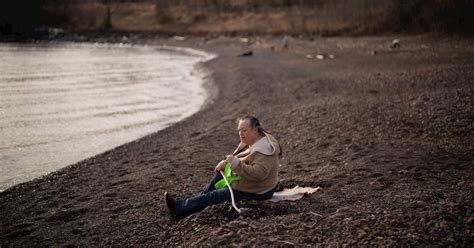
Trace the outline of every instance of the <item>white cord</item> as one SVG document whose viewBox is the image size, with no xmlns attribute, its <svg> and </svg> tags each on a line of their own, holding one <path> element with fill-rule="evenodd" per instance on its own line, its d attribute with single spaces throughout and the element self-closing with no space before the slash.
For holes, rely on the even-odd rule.
<svg viewBox="0 0 474 248">
<path fill-rule="evenodd" d="M 231 198 L 232 204 L 235 209 L 238 213 L 240 213 L 240 209 L 235 205 L 234 194 L 233 196 L 233 191 L 223 172 L 221 170 L 221 174 L 229 189 L 231 194 Z"/>
</svg>

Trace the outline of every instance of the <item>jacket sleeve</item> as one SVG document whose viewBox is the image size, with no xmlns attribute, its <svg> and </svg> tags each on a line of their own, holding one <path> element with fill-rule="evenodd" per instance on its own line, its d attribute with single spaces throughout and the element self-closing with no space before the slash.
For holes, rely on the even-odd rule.
<svg viewBox="0 0 474 248">
<path fill-rule="evenodd" d="M 240 162 L 233 171 L 238 175 L 242 176 L 245 180 L 254 181 L 260 181 L 266 179 L 269 175 L 272 170 L 272 168 L 277 162 L 275 156 L 269 156 L 258 153 L 255 155 L 255 159 L 251 163 L 247 164 L 240 161 Z"/>
</svg>

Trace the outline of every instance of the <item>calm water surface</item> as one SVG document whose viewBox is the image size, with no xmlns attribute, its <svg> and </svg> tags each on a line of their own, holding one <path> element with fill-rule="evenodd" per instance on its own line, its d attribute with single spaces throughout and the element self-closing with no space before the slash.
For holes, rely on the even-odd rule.
<svg viewBox="0 0 474 248">
<path fill-rule="evenodd" d="M 95 44 L 62 43 L 56 44 L 30 44 L 0 43 L 0 191 L 10 186 L 32 179 L 138 138 L 168 126 L 198 111 L 206 99 L 206 94 L 202 84 L 202 75 L 193 69 L 197 63 L 211 58 L 209 54 L 187 51 L 176 51 L 154 47 Z"/>
</svg>

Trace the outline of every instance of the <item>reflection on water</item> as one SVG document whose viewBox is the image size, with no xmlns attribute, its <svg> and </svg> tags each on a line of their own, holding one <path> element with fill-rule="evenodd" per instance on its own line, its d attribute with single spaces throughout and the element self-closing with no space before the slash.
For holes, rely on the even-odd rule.
<svg viewBox="0 0 474 248">
<path fill-rule="evenodd" d="M 206 97 L 199 75 L 192 71 L 195 63 L 211 58 L 207 55 L 164 50 L 152 47 L 60 43 L 62 44 L 0 44 L 0 190 L 76 162 L 161 129 L 190 115 L 199 109 Z"/>
</svg>

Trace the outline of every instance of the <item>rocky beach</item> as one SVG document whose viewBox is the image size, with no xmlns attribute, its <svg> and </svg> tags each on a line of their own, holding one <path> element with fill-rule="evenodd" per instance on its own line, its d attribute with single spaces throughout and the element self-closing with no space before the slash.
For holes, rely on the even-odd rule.
<svg viewBox="0 0 474 248">
<path fill-rule="evenodd" d="M 449 246 L 472 247 L 474 240 L 473 226 L 474 158 L 474 45 L 472 38 L 440 35 L 316 38 L 290 37 L 288 49 L 283 49 L 281 37 L 176 37 L 132 36 L 93 37 L 77 36 L 69 39 L 77 41 L 108 42 L 189 47 L 216 54 L 216 58 L 201 65 L 202 70 L 208 71 L 206 86 L 209 93 L 209 99 L 199 112 L 167 128 L 37 179 L 10 188 L 0 194 L 0 247 L 21 246 L 221 246 L 373 246 Z M 227 204 L 216 205 L 184 218 L 170 217 L 163 200 L 163 193 L 167 191 L 180 198 L 197 194 L 210 179 L 215 164 L 226 154 L 231 153 L 239 141 L 234 120 L 244 114 L 254 114 L 281 143 L 284 152 L 278 189 L 297 186 L 322 187 L 319 192 L 295 202 L 245 202 L 241 205 L 253 209 L 250 217 L 242 218 Z M 400 49 L 390 47 L 394 38 L 400 38 Z"/>
</svg>

